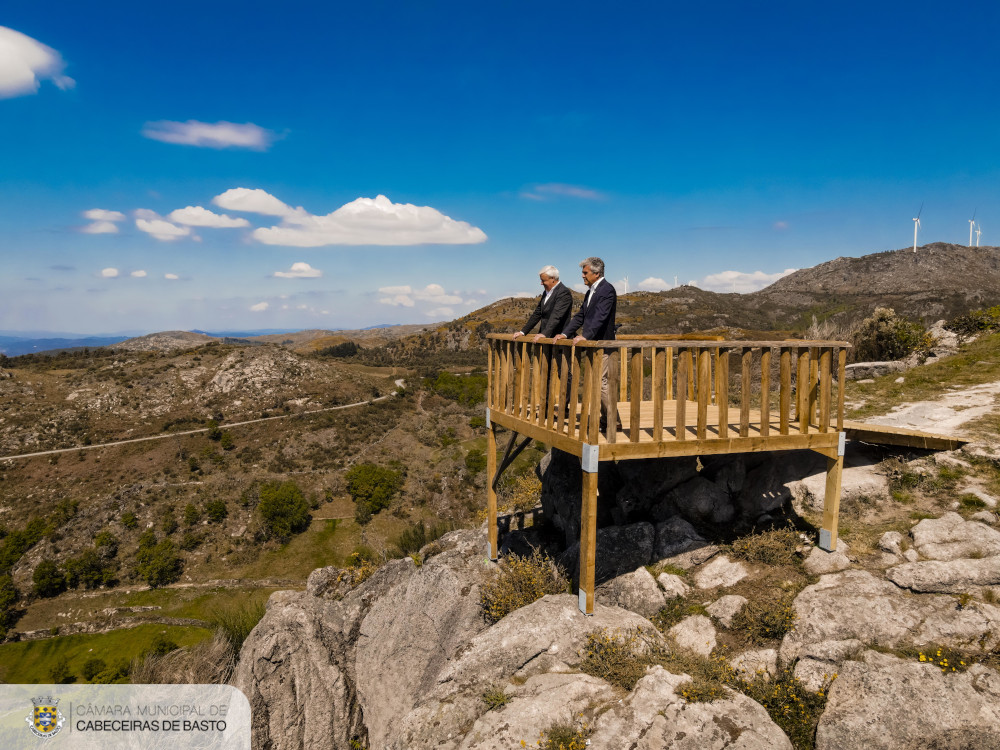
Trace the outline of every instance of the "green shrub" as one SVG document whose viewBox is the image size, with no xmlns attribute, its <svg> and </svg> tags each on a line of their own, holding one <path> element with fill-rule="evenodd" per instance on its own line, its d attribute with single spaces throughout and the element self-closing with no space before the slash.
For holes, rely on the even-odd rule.
<svg viewBox="0 0 1000 750">
<path fill-rule="evenodd" d="M 151 653 L 162 656 L 178 649 L 179 647 L 177 643 L 160 632 L 156 636 L 151 643 L 147 653 Z"/>
<path fill-rule="evenodd" d="M 641 631 L 635 630 L 625 632 L 602 630 L 589 633 L 582 653 L 583 659 L 579 668 L 585 673 L 602 679 L 626 691 L 631 691 L 644 675 L 648 666 L 654 662 L 648 653 L 643 653 L 641 646 Z"/>
<path fill-rule="evenodd" d="M 292 534 L 300 532 L 307 528 L 310 520 L 308 504 L 301 490 L 293 481 L 279 482 L 269 482 L 260 487 L 257 509 L 266 537 L 287 540 Z"/>
<path fill-rule="evenodd" d="M 162 520 L 162 530 L 165 535 L 171 535 L 178 529 L 179 525 L 173 515 L 167 515 Z"/>
<path fill-rule="evenodd" d="M 207 433 L 208 438 L 213 441 L 218 441 L 222 438 L 223 433 L 217 421 L 211 418 L 207 423 L 208 432 Z"/>
<path fill-rule="evenodd" d="M 223 450 L 228 451 L 232 451 L 235 447 L 235 441 L 232 436 L 230 432 L 226 431 L 222 433 L 220 440 L 220 446 Z"/>
<path fill-rule="evenodd" d="M 318 350 L 317 354 L 321 356 L 338 358 L 351 357 L 362 351 L 362 347 L 351 341 L 345 342 Z"/>
<path fill-rule="evenodd" d="M 1000 304 L 987 309 L 978 309 L 956 318 L 946 324 L 945 328 L 962 336 L 970 336 L 985 332 L 990 332 L 1000 330 Z"/>
<path fill-rule="evenodd" d="M 578 727 L 572 724 L 557 722 L 542 732 L 542 737 L 537 746 L 543 750 L 585 750 L 589 745 L 587 738 L 589 733 L 586 726 Z"/>
<path fill-rule="evenodd" d="M 16 620 L 16 613 L 15 606 L 19 597 L 17 590 L 10 575 L 0 575 L 0 638 L 5 637 L 8 630 Z"/>
<path fill-rule="evenodd" d="M 484 452 L 478 449 L 471 449 L 467 454 L 465 458 L 465 465 L 470 473 L 475 474 L 485 471 L 487 464 L 487 458 Z"/>
<path fill-rule="evenodd" d="M 206 514 L 211 522 L 216 523 L 220 523 L 226 519 L 228 515 L 228 509 L 225 501 L 220 499 L 207 502 L 205 508 Z"/>
<path fill-rule="evenodd" d="M 566 593 L 568 583 L 562 571 L 541 551 L 535 550 L 529 557 L 510 555 L 502 559 L 480 588 L 480 606 L 486 621 L 492 624 L 497 622 L 512 611 L 532 603 L 547 594 Z"/>
<path fill-rule="evenodd" d="M 183 514 L 183 520 L 185 525 L 192 526 L 196 524 L 201 518 L 201 511 L 192 503 L 188 503 L 185 507 Z"/>
<path fill-rule="evenodd" d="M 72 589 L 82 585 L 86 590 L 114 584 L 117 580 L 118 565 L 116 561 L 103 556 L 97 549 L 92 548 L 84 551 L 79 556 L 67 559 L 65 563 L 65 568 L 67 585 Z"/>
<path fill-rule="evenodd" d="M 103 558 L 108 559 L 116 557 L 118 552 L 119 544 L 118 538 L 111 531 L 105 530 L 100 532 L 95 536 L 94 541 L 95 548 Z"/>
<path fill-rule="evenodd" d="M 85 661 L 82 667 L 81 673 L 85 680 L 92 682 L 97 675 L 106 669 L 106 664 L 101 658 L 94 657 Z"/>
<path fill-rule="evenodd" d="M 347 490 L 356 504 L 355 516 L 359 524 L 367 523 L 373 515 L 388 507 L 393 499 L 402 489 L 404 482 L 403 471 L 373 464 L 360 464 L 351 468 L 345 475 L 347 482 Z"/>
<path fill-rule="evenodd" d="M 131 512 L 124 512 L 121 517 L 121 522 L 124 528 L 129 529 L 137 528 L 138 522 L 136 515 Z"/>
<path fill-rule="evenodd" d="M 474 406 L 484 401 L 488 381 L 486 375 L 474 373 L 465 376 L 461 376 L 446 372 L 440 372 L 434 376 L 423 379 L 424 385 L 439 395 L 468 406 Z"/>
<path fill-rule="evenodd" d="M 481 695 L 481 699 L 486 705 L 488 710 L 492 710 L 501 708 L 512 700 L 512 696 L 506 693 L 504 686 L 500 685 L 494 685 L 487 688 Z"/>
<path fill-rule="evenodd" d="M 74 682 L 76 678 L 69 668 L 69 659 L 65 656 L 58 659 L 51 668 L 49 673 L 50 681 L 55 684 L 66 684 Z"/>
<path fill-rule="evenodd" d="M 854 348 L 853 353 L 855 361 L 877 361 L 902 359 L 920 348 L 928 348 L 932 343 L 925 338 L 925 330 L 921 325 L 899 318 L 891 308 L 877 307 L 871 317 L 865 319 L 852 337 Z"/>
<path fill-rule="evenodd" d="M 66 588 L 66 578 L 63 572 L 53 560 L 43 560 L 36 567 L 32 575 L 33 585 L 33 592 L 39 597 L 51 597 L 62 593 Z"/>
<path fill-rule="evenodd" d="M 183 561 L 176 552 L 174 544 L 171 540 L 164 540 L 154 546 L 140 549 L 136 556 L 136 571 L 153 589 L 173 582 L 179 579 L 183 570 Z"/>
</svg>

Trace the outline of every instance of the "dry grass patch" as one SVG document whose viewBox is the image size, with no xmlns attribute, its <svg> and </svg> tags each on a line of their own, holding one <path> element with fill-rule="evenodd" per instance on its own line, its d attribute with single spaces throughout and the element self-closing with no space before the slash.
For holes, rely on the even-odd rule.
<svg viewBox="0 0 1000 750">
<path fill-rule="evenodd" d="M 539 550 L 535 550 L 529 557 L 511 555 L 503 558 L 481 586 L 480 605 L 485 620 L 492 625 L 514 610 L 532 603 L 545 595 L 567 592 L 569 584 L 564 572 L 546 555 Z"/>
<path fill-rule="evenodd" d="M 796 565 L 801 561 L 797 552 L 804 542 L 798 533 L 793 527 L 753 533 L 735 540 L 732 544 L 732 551 L 734 556 L 748 562 L 769 565 Z"/>
</svg>

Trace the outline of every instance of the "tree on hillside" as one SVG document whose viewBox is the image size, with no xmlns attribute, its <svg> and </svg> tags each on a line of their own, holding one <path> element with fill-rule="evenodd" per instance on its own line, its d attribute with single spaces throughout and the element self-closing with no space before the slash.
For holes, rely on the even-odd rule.
<svg viewBox="0 0 1000 750">
<path fill-rule="evenodd" d="M 366 524 L 373 515 L 388 507 L 393 499 L 402 489 L 405 477 L 403 471 L 372 464 L 361 464 L 351 468 L 346 474 L 347 490 L 356 504 L 355 517 L 359 524 Z"/>
<path fill-rule="evenodd" d="M 854 357 L 856 361 L 878 361 L 903 359 L 926 344 L 924 327 L 899 318 L 891 308 L 877 307 L 872 316 L 864 320 L 859 328 L 853 335 Z"/>
<path fill-rule="evenodd" d="M 259 502 L 257 508 L 265 534 L 269 538 L 288 539 L 292 534 L 306 530 L 310 519 L 308 504 L 302 491 L 294 482 L 287 481 L 282 483 L 270 482 L 261 486 L 259 492 Z"/>
</svg>

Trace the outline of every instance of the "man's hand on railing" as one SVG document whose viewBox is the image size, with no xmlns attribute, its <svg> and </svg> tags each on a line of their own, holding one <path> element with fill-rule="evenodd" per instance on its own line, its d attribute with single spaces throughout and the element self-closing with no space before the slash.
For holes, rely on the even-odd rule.
<svg viewBox="0 0 1000 750">
<path fill-rule="evenodd" d="M 545 338 L 544 334 L 540 333 L 537 333 L 533 338 L 533 342 L 536 343 L 540 341 L 541 339 Z"/>
<path fill-rule="evenodd" d="M 565 334 L 560 333 L 553 337 L 553 341 L 557 341 L 568 338 L 564 335 Z"/>
<path fill-rule="evenodd" d="M 513 334 L 513 339 L 516 339 L 521 336 L 524 335 L 522 331 L 518 331 Z"/>
</svg>

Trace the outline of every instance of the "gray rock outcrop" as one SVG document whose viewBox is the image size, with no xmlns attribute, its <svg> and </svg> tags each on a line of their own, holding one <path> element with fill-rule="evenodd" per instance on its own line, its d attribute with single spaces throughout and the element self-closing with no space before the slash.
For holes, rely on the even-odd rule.
<svg viewBox="0 0 1000 750">
<path fill-rule="evenodd" d="M 1000 532 L 978 522 L 965 520 L 957 513 L 950 512 L 936 519 L 924 519 L 914 526 L 910 532 L 915 549 L 924 558 L 932 560 L 952 560 L 964 558 L 1000 555 Z"/>
<path fill-rule="evenodd" d="M 944 672 L 936 666 L 869 651 L 865 653 L 862 660 L 845 663 L 830 690 L 828 703 L 819 723 L 816 738 L 817 750 L 983 750 L 1000 747 L 1000 675 L 994 670 L 977 665 L 964 672 Z"/>
</svg>

